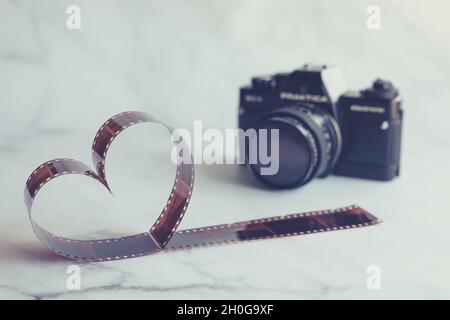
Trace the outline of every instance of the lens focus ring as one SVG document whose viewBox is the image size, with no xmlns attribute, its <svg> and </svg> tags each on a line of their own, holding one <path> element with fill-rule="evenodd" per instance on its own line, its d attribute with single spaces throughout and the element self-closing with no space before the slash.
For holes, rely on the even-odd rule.
<svg viewBox="0 0 450 320">
<path fill-rule="evenodd" d="M 271 129 L 279 129 L 279 172 L 272 176 L 261 176 L 258 170 L 262 166 L 259 164 L 251 165 L 252 170 L 259 179 L 268 184 L 280 188 L 288 188 L 302 185 L 316 177 L 323 177 L 330 174 L 339 156 L 342 142 L 339 128 L 334 118 L 328 113 L 316 106 L 304 105 L 296 105 L 296 106 L 280 108 L 267 114 L 267 115 L 260 124 L 258 128 Z"/>
</svg>

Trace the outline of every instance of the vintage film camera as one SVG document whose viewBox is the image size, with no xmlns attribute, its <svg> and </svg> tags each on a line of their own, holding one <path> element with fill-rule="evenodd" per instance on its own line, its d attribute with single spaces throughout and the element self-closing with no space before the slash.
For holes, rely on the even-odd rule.
<svg viewBox="0 0 450 320">
<path fill-rule="evenodd" d="M 340 71 L 337 67 L 304 65 L 304 67 L 289 73 L 279 73 L 269 76 L 251 78 L 251 85 L 240 88 L 239 117 L 239 128 L 246 130 L 251 128 L 258 129 L 279 129 L 279 171 L 273 175 L 263 175 L 260 170 L 266 165 L 258 161 L 246 164 L 259 180 L 273 187 L 288 188 L 302 185 L 317 177 L 325 177 L 332 173 L 339 175 L 378 180 L 389 180 L 399 175 L 400 161 L 401 131 L 403 114 L 399 92 L 390 82 L 377 79 L 370 88 L 357 91 L 345 91 L 345 87 Z M 248 140 L 244 140 L 243 150 L 249 150 Z"/>
</svg>

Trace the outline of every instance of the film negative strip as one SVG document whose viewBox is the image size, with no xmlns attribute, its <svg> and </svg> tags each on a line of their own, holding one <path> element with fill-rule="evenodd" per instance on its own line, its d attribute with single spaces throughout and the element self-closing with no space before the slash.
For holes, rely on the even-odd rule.
<svg viewBox="0 0 450 320">
<path fill-rule="evenodd" d="M 27 180 L 24 194 L 24 198 L 33 230 L 41 242 L 54 252 L 71 259 L 82 261 L 104 261 L 131 258 L 155 253 L 164 250 L 173 250 L 220 244 L 299 235 L 368 226 L 380 222 L 377 218 L 357 205 L 339 209 L 319 211 L 273 217 L 236 223 L 204 227 L 177 231 L 179 225 L 186 212 L 192 193 L 194 182 L 194 168 L 192 156 L 186 143 L 172 128 L 143 112 L 130 111 L 121 113 L 109 119 L 100 127 L 93 141 L 92 150 L 94 169 L 77 160 L 64 158 L 47 161 L 34 170 Z M 151 228 L 143 233 L 117 238 L 93 240 L 81 240 L 65 238 L 51 233 L 41 227 L 32 217 L 32 207 L 34 199 L 41 188 L 52 179 L 68 174 L 85 175 L 101 183 L 110 191 L 105 172 L 105 162 L 108 150 L 115 137 L 127 128 L 140 123 L 152 123 L 164 126 L 172 135 L 172 139 L 177 149 L 178 159 L 175 180 L 167 203 Z M 182 152 L 189 152 L 189 155 L 184 154 L 181 159 Z M 190 163 L 182 159 L 191 159 Z"/>
</svg>

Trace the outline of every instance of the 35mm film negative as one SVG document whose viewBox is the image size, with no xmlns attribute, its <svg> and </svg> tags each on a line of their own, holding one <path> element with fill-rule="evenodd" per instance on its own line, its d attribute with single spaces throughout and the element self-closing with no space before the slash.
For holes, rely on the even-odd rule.
<svg viewBox="0 0 450 320">
<path fill-rule="evenodd" d="M 42 228 L 32 217 L 32 207 L 34 199 L 41 188 L 52 179 L 68 174 L 78 174 L 87 176 L 97 181 L 111 191 L 105 175 L 105 162 L 108 150 L 115 137 L 128 127 L 141 123 L 152 123 L 164 126 L 172 135 L 179 157 L 182 152 L 190 152 L 186 143 L 172 128 L 143 112 L 130 111 L 121 113 L 109 119 L 100 127 L 93 141 L 92 150 L 94 169 L 77 160 L 64 158 L 47 161 L 34 170 L 27 180 L 24 194 L 24 198 L 33 230 L 41 242 L 54 252 L 71 259 L 82 261 L 103 261 L 129 258 L 151 254 L 164 250 L 183 249 L 202 246 L 299 235 L 368 226 L 380 222 L 377 218 L 358 206 L 351 206 L 339 209 L 309 212 L 234 223 L 203 227 L 177 231 L 179 225 L 186 212 L 192 194 L 194 183 L 194 168 L 193 161 L 188 162 L 178 159 L 175 180 L 167 203 L 159 216 L 150 229 L 142 233 L 124 237 L 95 240 L 83 240 L 71 239 L 55 235 Z M 183 159 L 190 158 L 183 154 Z"/>
</svg>

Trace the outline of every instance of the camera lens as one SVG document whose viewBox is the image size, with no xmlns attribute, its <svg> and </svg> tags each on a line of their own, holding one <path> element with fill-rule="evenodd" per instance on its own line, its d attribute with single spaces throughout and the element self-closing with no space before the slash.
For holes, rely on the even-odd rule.
<svg viewBox="0 0 450 320">
<path fill-rule="evenodd" d="M 259 180 L 273 187 L 282 188 L 290 188 L 302 185 L 317 177 L 324 177 L 330 174 L 339 156 L 342 144 L 340 130 L 332 115 L 316 106 L 305 105 L 280 108 L 271 112 L 260 122 L 258 129 L 265 129 L 269 132 L 273 129 L 278 129 L 279 134 L 278 155 L 278 171 L 274 174 L 262 174 L 261 169 L 267 167 L 272 164 L 263 164 L 258 157 L 258 161 L 250 166 L 251 170 Z M 267 145 L 263 146 L 272 159 L 277 155 L 271 150 L 272 142 L 267 138 Z M 261 147 L 261 141 L 258 141 L 258 156 Z"/>
</svg>

